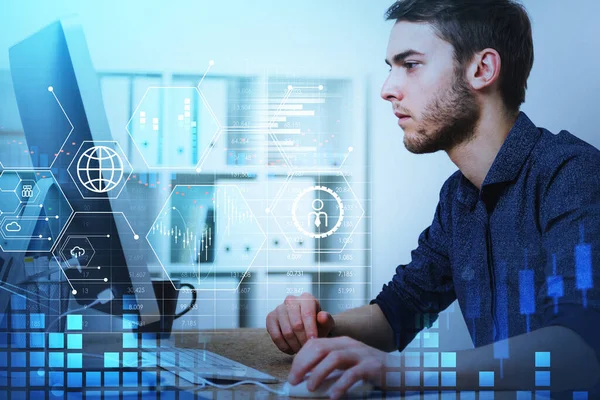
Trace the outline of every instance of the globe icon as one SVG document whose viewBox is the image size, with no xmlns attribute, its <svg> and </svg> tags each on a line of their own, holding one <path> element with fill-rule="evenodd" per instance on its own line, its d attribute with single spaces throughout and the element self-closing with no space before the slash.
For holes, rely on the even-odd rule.
<svg viewBox="0 0 600 400">
<path fill-rule="evenodd" d="M 104 146 L 95 146 L 86 150 L 80 157 L 77 164 L 77 175 L 79 180 L 85 188 L 94 193 L 105 193 L 110 191 L 117 187 L 122 180 L 124 172 L 122 160 L 114 149 Z"/>
</svg>

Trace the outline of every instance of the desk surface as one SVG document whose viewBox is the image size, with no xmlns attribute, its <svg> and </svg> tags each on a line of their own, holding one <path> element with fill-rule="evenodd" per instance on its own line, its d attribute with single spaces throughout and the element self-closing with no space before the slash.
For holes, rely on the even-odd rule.
<svg viewBox="0 0 600 400">
<path fill-rule="evenodd" d="M 286 380 L 294 357 L 282 352 L 276 347 L 265 329 L 237 329 L 214 333 L 180 333 L 174 334 L 177 345 L 182 347 L 201 348 L 202 343 L 206 342 L 206 349 L 213 352 L 274 376 L 284 381 Z"/>
<path fill-rule="evenodd" d="M 238 329 L 217 333 L 178 333 L 174 335 L 177 345 L 182 347 L 195 348 L 202 348 L 206 342 L 206 349 L 274 376 L 282 380 L 281 383 L 268 385 L 276 389 L 280 389 L 287 378 L 294 357 L 281 352 L 274 344 L 265 329 Z M 237 398 L 236 393 L 244 394 L 243 398 L 249 398 L 274 399 L 278 397 L 255 385 L 243 385 L 230 390 L 235 391 L 228 399 Z M 516 399 L 516 392 L 494 392 L 494 400 Z M 409 399 L 440 399 L 439 394 L 410 396 Z M 380 392 L 375 392 L 370 398 L 401 398 L 390 393 L 384 395 Z M 208 389 L 206 398 L 211 398 L 214 389 Z"/>
<path fill-rule="evenodd" d="M 267 385 L 276 390 L 281 389 L 288 376 L 294 357 L 281 352 L 275 345 L 265 329 L 246 329 L 229 330 L 219 333 L 179 333 L 174 335 L 177 346 L 195 348 L 206 342 L 206 349 L 281 379 L 281 383 Z M 232 389 L 232 396 L 226 399 L 238 399 L 238 392 L 244 399 L 248 398 L 272 399 L 281 398 L 257 386 L 251 385 L 243 385 Z M 212 392 L 218 389 L 207 390 L 207 398 L 211 398 Z M 371 398 L 383 398 L 379 392 Z M 213 395 L 212 399 L 219 399 Z"/>
<path fill-rule="evenodd" d="M 206 349 L 271 375 L 280 379 L 281 383 L 267 385 L 278 391 L 286 380 L 294 357 L 282 352 L 274 345 L 265 329 L 237 329 L 214 333 L 180 333 L 174 334 L 176 344 L 181 347 L 194 348 L 203 348 L 206 342 Z M 243 385 L 230 390 L 236 392 L 242 392 L 249 395 L 255 394 L 261 398 L 277 398 L 277 396 L 255 385 Z M 213 392 L 218 389 L 207 389 L 207 392 Z"/>
</svg>

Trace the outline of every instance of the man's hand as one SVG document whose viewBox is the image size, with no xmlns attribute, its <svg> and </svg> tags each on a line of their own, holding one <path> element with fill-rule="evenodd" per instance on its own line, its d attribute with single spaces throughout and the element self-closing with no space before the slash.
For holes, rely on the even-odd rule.
<svg viewBox="0 0 600 400">
<path fill-rule="evenodd" d="M 280 305 L 273 311 L 268 314 L 266 322 L 267 329 L 273 341 L 281 351 L 291 354 L 297 353 L 310 338 L 325 337 L 330 333 L 334 326 L 334 322 L 333 317 L 329 313 L 322 311 L 318 301 L 310 294 L 304 293 L 300 296 L 289 296 L 285 299 L 284 303 Z"/>
<path fill-rule="evenodd" d="M 345 371 L 330 389 L 329 395 L 333 399 L 339 399 L 355 383 L 361 379 L 372 383 L 377 386 L 382 385 L 387 353 L 376 349 L 348 337 L 335 337 L 337 338 L 315 339 L 309 340 L 294 359 L 288 379 L 289 383 L 294 385 L 303 381 L 306 374 L 311 371 L 307 384 L 308 390 L 314 391 L 328 375 L 337 369 Z"/>
</svg>

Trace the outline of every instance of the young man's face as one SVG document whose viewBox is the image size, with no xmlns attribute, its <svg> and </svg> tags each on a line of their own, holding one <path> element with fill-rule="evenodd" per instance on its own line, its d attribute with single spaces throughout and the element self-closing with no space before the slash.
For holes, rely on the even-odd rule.
<svg viewBox="0 0 600 400">
<path fill-rule="evenodd" d="M 390 67 L 390 73 L 383 86 L 381 96 L 392 103 L 394 113 L 399 118 L 398 123 L 405 133 L 404 144 L 409 151 L 419 154 L 435 152 L 441 150 L 449 151 L 457 145 L 471 139 L 480 114 L 480 107 L 474 94 L 464 76 L 462 68 L 456 68 L 453 46 L 437 36 L 431 26 L 426 23 L 414 23 L 401 21 L 396 23 L 391 32 L 387 50 L 386 61 Z"/>
</svg>

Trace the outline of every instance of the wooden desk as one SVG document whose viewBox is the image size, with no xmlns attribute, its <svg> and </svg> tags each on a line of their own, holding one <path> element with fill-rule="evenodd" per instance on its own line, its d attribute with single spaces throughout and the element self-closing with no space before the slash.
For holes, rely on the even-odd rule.
<svg viewBox="0 0 600 400">
<path fill-rule="evenodd" d="M 174 334 L 176 344 L 181 347 L 194 348 L 202 347 L 202 342 L 206 342 L 206 349 L 281 379 L 282 383 L 286 380 L 294 357 L 283 353 L 275 346 L 266 330 L 245 328 L 241 329 L 229 330 L 216 333 L 178 333 Z"/>
<path fill-rule="evenodd" d="M 174 334 L 175 341 L 178 347 L 195 348 L 204 348 L 203 343 L 206 343 L 206 349 L 213 352 L 279 378 L 282 382 L 268 385 L 277 390 L 281 388 L 286 380 L 294 357 L 282 352 L 276 347 L 265 329 L 236 329 L 214 333 L 207 332 L 195 333 L 178 333 Z M 237 400 L 239 393 L 244 393 L 243 399 L 256 397 L 265 398 L 277 398 L 277 396 L 255 385 L 244 385 L 230 390 L 232 394 Z M 218 389 L 206 389 L 208 399 Z M 212 397 L 217 399 L 216 394 Z"/>
<path fill-rule="evenodd" d="M 178 333 L 173 335 L 178 346 L 192 348 L 202 348 L 206 342 L 206 349 L 264 372 L 281 379 L 281 383 L 268 385 L 276 390 L 281 388 L 286 380 L 294 357 L 282 352 L 275 346 L 265 329 L 250 329 L 246 328 L 220 332 L 221 333 Z M 204 393 L 204 397 L 217 400 L 244 399 L 274 399 L 279 397 L 257 386 L 251 385 L 243 385 L 227 391 L 221 391 L 217 394 L 218 389 L 206 389 L 199 393 Z M 369 399 L 398 399 L 403 397 L 389 393 L 374 392 Z M 494 400 L 516 399 L 516 392 L 494 392 Z M 405 397 L 409 399 L 440 399 L 439 393 L 428 395 L 421 395 Z M 456 399 L 461 398 L 458 393 Z"/>
</svg>

